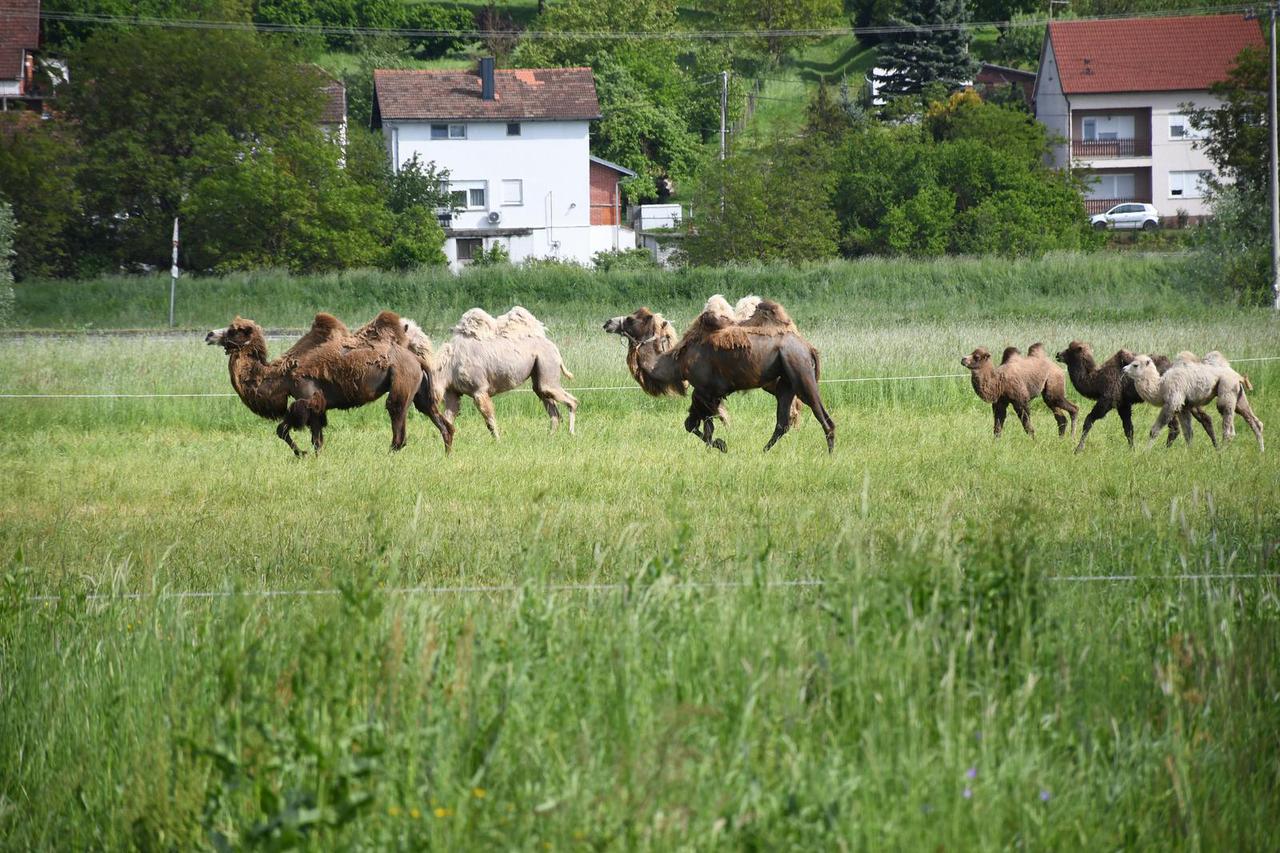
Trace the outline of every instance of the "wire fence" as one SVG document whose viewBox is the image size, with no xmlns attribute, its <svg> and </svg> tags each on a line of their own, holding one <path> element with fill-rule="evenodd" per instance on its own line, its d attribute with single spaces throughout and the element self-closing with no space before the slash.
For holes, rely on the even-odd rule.
<svg viewBox="0 0 1280 853">
<path fill-rule="evenodd" d="M 118 399 L 220 398 L 236 398 L 236 394 L 231 392 L 115 393 L 78 392 L 74 393 L 0 393 L 0 400 Z M 827 378 L 818 381 L 823 384 L 834 384 L 903 381 L 923 381 L 945 379 L 968 378 L 970 373 L 945 373 L 939 374 L 893 375 L 862 377 Z M 637 384 L 602 386 L 582 386 L 564 389 L 572 393 L 632 391 L 641 390 Z M 1232 359 L 1233 364 L 1271 361 L 1280 360 L 1280 355 Z M 532 388 L 518 388 L 516 392 L 533 393 Z"/>
</svg>

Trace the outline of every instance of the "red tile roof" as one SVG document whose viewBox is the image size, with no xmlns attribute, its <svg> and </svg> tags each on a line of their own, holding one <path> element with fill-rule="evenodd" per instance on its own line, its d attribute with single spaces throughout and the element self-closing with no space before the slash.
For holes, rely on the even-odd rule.
<svg viewBox="0 0 1280 853">
<path fill-rule="evenodd" d="M 1154 91 L 1207 90 L 1214 82 L 1225 80 L 1239 52 L 1247 46 L 1264 46 L 1259 22 L 1245 20 L 1242 14 L 1231 15 L 1051 22 L 1048 30 L 1064 93 L 1069 94 Z"/>
<path fill-rule="evenodd" d="M 35 51 L 39 45 L 39 0 L 0 0 L 0 79 L 21 80 L 25 78 L 24 57 L 25 51 Z"/>
<path fill-rule="evenodd" d="M 347 106 L 347 95 L 345 85 L 337 78 L 319 66 L 312 65 L 308 67 L 319 79 L 319 87 L 325 99 L 320 118 L 320 124 L 340 124 L 346 120 Z"/>
<path fill-rule="evenodd" d="M 435 120 L 458 119 L 485 120 L 588 120 L 600 118 L 600 109 L 591 69 L 585 67 L 532 69 L 500 69 L 495 71 L 495 100 L 488 101 L 481 99 L 481 79 L 475 71 L 467 70 L 374 70 L 377 115 L 383 120 Z"/>
</svg>

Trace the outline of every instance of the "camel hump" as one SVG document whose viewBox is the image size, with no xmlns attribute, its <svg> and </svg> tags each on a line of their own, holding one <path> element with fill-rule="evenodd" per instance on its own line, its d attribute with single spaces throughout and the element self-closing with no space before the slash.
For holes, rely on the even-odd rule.
<svg viewBox="0 0 1280 853">
<path fill-rule="evenodd" d="M 337 318 L 330 314 L 321 312 L 315 315 L 311 329 L 283 354 L 287 358 L 296 358 L 303 353 L 327 343 L 341 339 L 349 334 L 347 327 Z"/>
<path fill-rule="evenodd" d="M 1183 350 L 1179 352 L 1175 358 L 1175 361 L 1187 363 L 1199 363 L 1201 359 L 1192 352 Z"/>
<path fill-rule="evenodd" d="M 1016 346 L 1007 346 L 1002 355 L 1001 364 L 1005 364 L 1016 357 L 1021 356 L 1021 352 Z"/>
<path fill-rule="evenodd" d="M 749 327 L 796 330 L 794 322 L 782 305 L 774 301 L 766 299 L 761 299 L 757 303 L 750 317 L 743 321 L 741 325 Z"/>
<path fill-rule="evenodd" d="M 1028 350 L 1028 357 L 1047 357 L 1045 348 L 1042 342 L 1036 342 L 1031 345 Z"/>
<path fill-rule="evenodd" d="M 477 307 L 465 312 L 452 330 L 455 335 L 481 340 L 489 340 L 497 336 L 497 320 L 482 309 Z"/>
<path fill-rule="evenodd" d="M 733 313 L 736 320 L 741 323 L 751 318 L 755 313 L 761 301 L 760 297 L 753 295 L 749 295 L 741 298 L 735 305 L 733 309 Z"/>
<path fill-rule="evenodd" d="M 429 337 L 415 321 L 404 317 L 402 321 L 407 345 L 415 354 L 429 358 L 432 354 L 432 343 Z"/>
<path fill-rule="evenodd" d="M 1202 360 L 1203 363 L 1226 368 L 1230 367 L 1229 362 L 1221 352 L 1216 350 L 1205 354 Z"/>
<path fill-rule="evenodd" d="M 512 339 L 535 337 L 546 338 L 545 325 L 540 321 L 529 311 L 518 305 L 513 307 L 507 312 L 494 320 L 499 335 L 505 338 Z"/>
<path fill-rule="evenodd" d="M 719 294 L 713 294 L 706 302 L 703 309 L 702 314 L 709 314 L 731 320 L 740 319 L 735 317 L 734 309 L 723 295 Z"/>
<path fill-rule="evenodd" d="M 407 344 L 403 322 L 398 315 L 390 311 L 382 311 L 372 320 L 356 332 L 354 337 L 367 344 L 381 341 L 403 345 Z"/>
</svg>

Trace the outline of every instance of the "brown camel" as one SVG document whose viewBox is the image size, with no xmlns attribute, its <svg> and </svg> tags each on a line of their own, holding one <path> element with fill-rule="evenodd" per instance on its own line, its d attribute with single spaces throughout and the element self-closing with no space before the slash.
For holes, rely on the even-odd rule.
<svg viewBox="0 0 1280 853">
<path fill-rule="evenodd" d="M 1124 349 L 1118 351 L 1101 365 L 1097 365 L 1091 349 L 1088 344 L 1073 339 L 1065 350 L 1056 353 L 1057 360 L 1065 364 L 1072 383 L 1078 393 L 1097 402 L 1085 418 L 1076 452 L 1083 451 L 1087 436 L 1093 424 L 1115 408 L 1121 420 L 1124 433 L 1130 447 L 1134 448 L 1134 430 L 1132 420 L 1132 406 L 1143 402 L 1131 378 L 1125 375 L 1123 368 L 1135 359 L 1135 354 Z M 1212 420 L 1202 408 L 1196 406 L 1189 412 L 1203 427 L 1216 448 L 1217 441 Z M 1166 356 L 1152 354 L 1151 359 L 1160 374 L 1168 370 L 1171 363 Z M 1169 423 L 1167 446 L 1173 445 L 1179 434 L 1179 426 L 1176 419 Z"/>
<path fill-rule="evenodd" d="M 670 323 L 645 307 L 629 315 L 612 318 L 604 324 L 604 331 L 622 335 L 628 341 L 627 366 L 642 389 L 654 396 L 685 394 L 686 385 L 693 387 L 693 398 L 684 428 L 722 452 L 727 449 L 723 440 L 713 438 L 713 418 L 721 413 L 723 400 L 733 392 L 762 388 L 777 397 L 776 429 L 764 449 L 769 450 L 791 427 L 791 403 L 797 396 L 810 407 L 824 432 L 830 453 L 834 446 L 835 425 L 823 405 L 818 388 L 819 362 L 817 350 L 796 332 L 782 306 L 764 299 L 757 310 L 760 320 L 749 328 L 717 313 L 704 311 L 679 342 Z"/>
<path fill-rule="evenodd" d="M 400 317 L 386 310 L 353 334 L 334 316 L 318 313 L 309 332 L 279 358 L 269 362 L 264 331 L 255 322 L 238 317 L 226 328 L 208 332 L 206 344 L 223 346 L 229 358 L 230 379 L 240 399 L 257 415 L 280 422 L 275 432 L 299 456 L 306 455 L 291 438 L 290 431 L 308 427 L 315 453 L 322 449 L 328 409 L 358 408 L 388 394 L 387 407 L 392 423 L 392 450 L 399 450 L 406 442 L 406 416 L 411 402 L 430 418 L 442 435 L 447 453 L 451 446 L 453 431 L 434 404 L 433 394 L 417 395 L 420 385 L 432 381 L 416 355 L 408 349 Z"/>
<path fill-rule="evenodd" d="M 999 367 L 992 366 L 990 351 L 978 346 L 969 356 L 961 357 L 961 363 L 970 370 L 973 388 L 981 399 L 992 404 L 994 416 L 994 436 L 1000 438 L 1008 406 L 1012 405 L 1027 434 L 1035 436 L 1030 417 L 1029 403 L 1035 396 L 1041 396 L 1054 414 L 1060 436 L 1067 434 L 1067 420 L 1064 411 L 1070 414 L 1071 433 L 1073 437 L 1078 408 L 1065 397 L 1065 377 L 1061 368 L 1048 359 L 1042 343 L 1034 343 L 1024 357 L 1016 347 L 1006 347 Z"/>
</svg>

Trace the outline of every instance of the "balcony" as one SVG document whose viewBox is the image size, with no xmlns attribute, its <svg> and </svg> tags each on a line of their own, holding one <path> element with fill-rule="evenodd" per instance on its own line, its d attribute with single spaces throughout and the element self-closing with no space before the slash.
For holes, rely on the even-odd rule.
<svg viewBox="0 0 1280 853">
<path fill-rule="evenodd" d="M 1106 212 L 1118 204 L 1133 203 L 1150 203 L 1150 199 L 1142 199 L 1128 197 L 1124 198 L 1085 198 L 1086 213 L 1091 216 L 1101 214 Z"/>
<path fill-rule="evenodd" d="M 1073 140 L 1072 151 L 1073 158 L 1087 160 L 1134 157 L 1151 157 L 1151 142 L 1150 138 L 1129 139 Z"/>
</svg>

